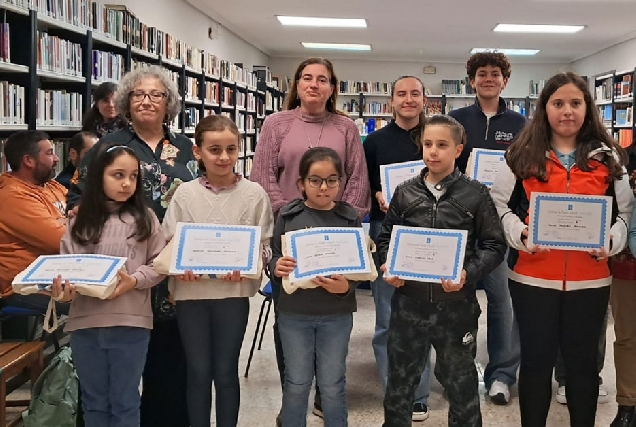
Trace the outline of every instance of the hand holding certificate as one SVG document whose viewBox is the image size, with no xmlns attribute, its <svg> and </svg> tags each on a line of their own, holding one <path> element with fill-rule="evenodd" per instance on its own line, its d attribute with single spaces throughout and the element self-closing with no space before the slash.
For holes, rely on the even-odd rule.
<svg viewBox="0 0 636 427">
<path fill-rule="evenodd" d="M 482 183 L 490 188 L 492 187 L 499 168 L 504 164 L 505 160 L 504 155 L 506 151 L 500 150 L 492 150 L 476 148 L 471 152 L 467 167 L 467 174 L 473 179 Z"/>
<path fill-rule="evenodd" d="M 530 211 L 528 235 L 528 247 L 535 246 L 565 250 L 576 250 L 597 253 L 604 248 L 608 253 L 610 238 L 609 231 L 612 212 L 612 198 L 608 196 L 595 196 L 568 194 L 532 192 L 530 200 Z"/>
<path fill-rule="evenodd" d="M 170 260 L 169 275 L 183 275 L 188 272 L 211 275 L 230 281 L 240 281 L 240 276 L 255 279 L 260 278 L 262 268 L 261 243 L 261 229 L 257 226 L 243 226 L 235 225 L 231 226 L 208 224 L 184 223 L 178 222 L 173 240 L 173 246 L 165 249 L 170 252 Z"/>
<path fill-rule="evenodd" d="M 64 280 L 74 285 L 80 294 L 102 298 L 108 298 L 114 291 L 119 281 L 118 273 L 123 269 L 126 258 L 101 255 L 83 254 L 81 255 L 62 255 L 40 256 L 26 269 L 15 277 L 12 283 L 12 287 L 15 292 L 21 294 L 29 294 L 41 291 L 50 291 L 54 280 L 59 276 Z"/>
<path fill-rule="evenodd" d="M 290 282 L 311 279 L 320 276 L 328 276 L 334 274 L 361 273 L 370 273 L 372 269 L 372 263 L 365 248 L 366 244 L 366 236 L 362 228 L 353 228 L 317 227 L 309 229 L 287 232 L 284 236 L 289 254 L 296 262 L 296 266 L 289 275 Z"/>
<path fill-rule="evenodd" d="M 453 230 L 399 226 L 394 226 L 392 232 L 386 263 L 386 277 L 396 276 L 402 279 L 426 282 L 441 282 L 450 288 L 454 283 L 463 285 L 462 276 L 464 281 L 463 264 L 465 253 L 467 234 L 467 230 Z"/>
<path fill-rule="evenodd" d="M 387 204 L 389 204 L 397 186 L 403 182 L 420 174 L 421 170 L 425 168 L 425 163 L 421 160 L 415 161 L 382 165 L 380 167 L 380 176 L 382 189 L 382 193 Z"/>
</svg>

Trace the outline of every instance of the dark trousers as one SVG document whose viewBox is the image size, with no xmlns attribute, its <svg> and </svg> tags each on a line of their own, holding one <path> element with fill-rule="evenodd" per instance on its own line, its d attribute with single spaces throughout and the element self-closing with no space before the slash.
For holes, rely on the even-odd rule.
<svg viewBox="0 0 636 427">
<path fill-rule="evenodd" d="M 456 301 L 434 302 L 416 300 L 396 291 L 393 296 L 387 346 L 389 367 L 387 388 L 384 400 L 385 427 L 411 427 L 415 391 L 418 385 L 432 345 L 436 350 L 441 382 L 448 394 L 449 406 L 448 423 L 449 427 L 482 427 L 478 389 L 478 378 L 474 360 L 476 356 L 476 342 L 479 316 L 481 312 L 476 297 Z"/>
<path fill-rule="evenodd" d="M 176 318 L 154 323 L 150 338 L 144 371 L 142 379 L 143 389 L 141 400 L 141 427 L 189 427 L 186 398 L 186 368 L 185 355 L 180 337 Z"/>
<path fill-rule="evenodd" d="M 599 288 L 574 291 L 562 291 L 523 284 L 510 280 L 509 285 L 514 308 L 519 327 L 521 347 L 521 360 L 518 389 L 522 427 L 545 427 L 552 396 L 552 374 L 559 347 L 563 356 L 565 369 L 566 391 L 571 427 L 594 427 L 598 395 L 598 376 L 597 367 L 598 341 L 609 300 L 609 286 Z"/>
<path fill-rule="evenodd" d="M 599 339 L 598 345 L 597 368 L 599 385 L 603 384 L 603 380 L 600 374 L 604 367 L 604 364 L 606 352 L 606 335 L 608 315 L 608 311 L 606 311 Z M 557 358 L 554 370 L 554 376 L 559 386 L 566 386 L 565 373 L 563 358 L 559 349 L 557 354 Z"/>
<path fill-rule="evenodd" d="M 46 313 L 51 297 L 41 294 L 21 295 L 15 293 L 3 298 L 3 299 L 7 306 L 18 307 L 41 312 L 42 314 Z M 70 303 L 65 303 L 55 302 L 57 315 L 68 315 Z"/>
<path fill-rule="evenodd" d="M 227 298 L 214 300 L 190 300 L 177 302 L 177 317 L 187 361 L 187 395 L 189 418 L 192 427 L 209 427 L 212 402 L 211 391 L 214 384 L 216 423 L 216 427 L 233 427 L 237 425 L 240 402 L 240 389 L 238 375 L 238 362 L 249 314 L 249 298 Z"/>
</svg>

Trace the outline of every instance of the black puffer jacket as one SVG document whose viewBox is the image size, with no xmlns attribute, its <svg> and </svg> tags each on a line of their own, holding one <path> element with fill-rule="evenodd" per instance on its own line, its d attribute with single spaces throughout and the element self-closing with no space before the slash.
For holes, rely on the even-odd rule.
<svg viewBox="0 0 636 427">
<path fill-rule="evenodd" d="M 486 276 L 503 261 L 506 248 L 504 233 L 493 201 L 486 186 L 465 176 L 457 169 L 437 185 L 447 189 L 438 201 L 425 184 L 424 179 L 427 169 L 423 170 L 420 176 L 411 179 L 398 186 L 393 196 L 377 242 L 378 250 L 381 263 L 385 264 L 393 225 L 468 230 L 464 268 L 466 272 L 466 282 L 461 291 L 448 293 L 444 291 L 440 283 L 427 283 L 412 281 L 406 281 L 404 286 L 396 290 L 412 297 L 429 301 L 438 301 L 462 299 L 475 295 L 475 283 Z"/>
</svg>

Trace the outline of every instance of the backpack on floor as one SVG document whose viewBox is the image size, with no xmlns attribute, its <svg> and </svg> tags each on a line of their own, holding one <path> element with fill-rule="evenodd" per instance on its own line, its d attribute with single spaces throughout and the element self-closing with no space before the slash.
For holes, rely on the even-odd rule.
<svg viewBox="0 0 636 427">
<path fill-rule="evenodd" d="M 24 427 L 76 427 L 79 405 L 79 380 L 72 359 L 71 349 L 67 346 L 59 350 L 37 380 L 33 388 L 31 401 L 28 409 L 22 413 Z"/>
</svg>

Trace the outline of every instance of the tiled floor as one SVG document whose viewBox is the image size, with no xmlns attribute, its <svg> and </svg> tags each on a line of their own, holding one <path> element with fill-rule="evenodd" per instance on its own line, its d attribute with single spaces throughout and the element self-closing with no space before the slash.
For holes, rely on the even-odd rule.
<svg viewBox="0 0 636 427">
<path fill-rule="evenodd" d="M 347 367 L 347 391 L 350 427 L 360 427 L 381 426 L 383 419 L 381 390 L 371 344 L 374 326 L 374 306 L 372 297 L 369 290 L 358 290 L 358 310 L 355 314 Z M 242 378 L 262 301 L 261 295 L 256 295 L 251 302 L 250 319 L 241 354 L 241 409 L 238 426 L 243 427 L 274 427 L 276 415 L 281 404 L 281 394 L 276 365 L 270 316 L 264 337 L 262 350 L 255 352 L 248 378 Z M 610 395 L 610 402 L 598 405 L 596 426 L 609 426 L 616 412 L 615 393 L 615 376 L 612 346 L 614 341 L 613 322 L 611 318 L 608 325 L 606 362 L 602 375 Z M 507 407 L 496 406 L 484 398 L 483 383 L 481 389 L 483 422 L 484 426 L 518 427 L 520 423 L 516 388 L 512 389 L 512 401 Z M 430 416 L 427 421 L 412 424 L 419 427 L 447 425 L 447 402 L 441 395 L 441 386 L 433 379 L 429 406 Z M 483 365 L 487 364 L 486 339 L 486 300 L 482 290 L 478 293 L 483 312 L 480 318 L 480 328 L 478 338 L 478 362 Z M 553 400 L 547 426 L 569 426 L 567 408 Z M 323 427 L 322 420 L 308 412 L 308 427 Z"/>
</svg>

